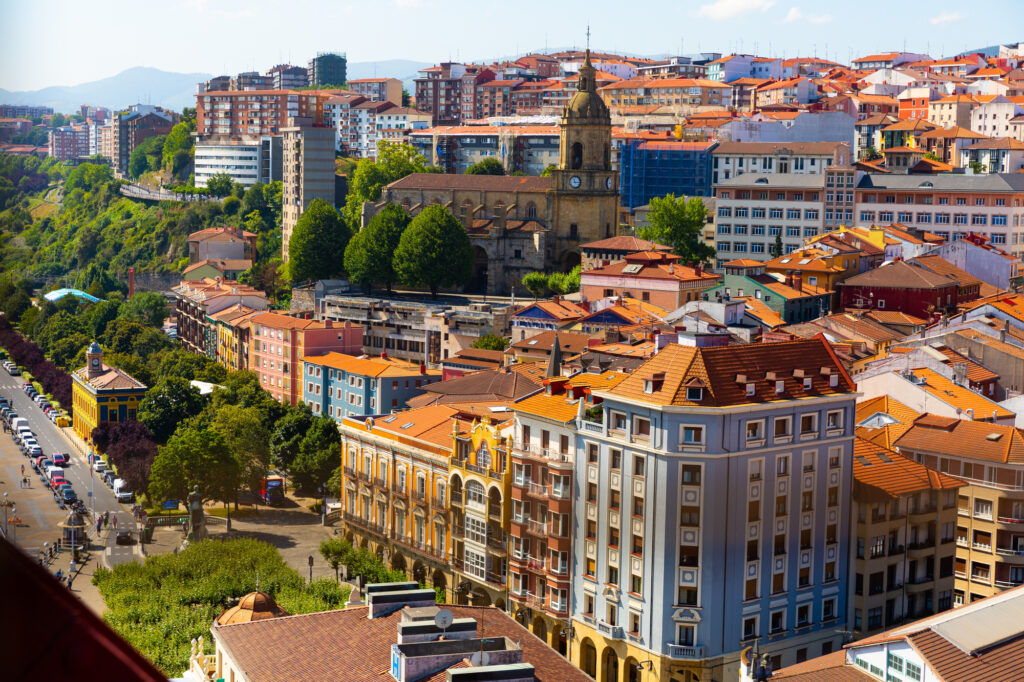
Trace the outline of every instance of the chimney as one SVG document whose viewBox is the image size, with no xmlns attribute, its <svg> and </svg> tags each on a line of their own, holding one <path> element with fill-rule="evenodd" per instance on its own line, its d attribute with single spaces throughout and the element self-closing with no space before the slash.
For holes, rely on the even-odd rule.
<svg viewBox="0 0 1024 682">
<path fill-rule="evenodd" d="M 135 271 L 134 267 L 130 267 L 128 271 L 128 297 L 129 301 L 133 296 L 135 291 Z"/>
<path fill-rule="evenodd" d="M 794 284 L 793 288 L 795 288 L 798 292 L 802 292 L 802 273 L 796 273 L 793 278 Z"/>
<path fill-rule="evenodd" d="M 421 362 L 419 366 L 419 372 L 422 376 L 426 374 L 426 368 L 425 363 Z"/>
<path fill-rule="evenodd" d="M 560 296 L 556 294 L 552 297 L 552 301 L 556 304 L 559 304 L 560 302 Z"/>
</svg>

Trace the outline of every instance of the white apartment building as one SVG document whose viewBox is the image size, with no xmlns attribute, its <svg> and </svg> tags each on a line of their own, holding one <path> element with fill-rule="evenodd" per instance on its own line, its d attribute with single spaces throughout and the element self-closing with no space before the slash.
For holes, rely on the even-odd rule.
<svg viewBox="0 0 1024 682">
<path fill-rule="evenodd" d="M 356 132 L 352 128 L 352 107 L 367 101 L 364 96 L 351 94 L 332 97 L 324 102 L 324 117 L 336 131 L 335 147 L 337 151 L 345 151 L 351 149 L 357 142 Z"/>
<path fill-rule="evenodd" d="M 716 247 L 718 254 L 719 267 L 726 261 L 742 258 L 768 261 L 777 236 L 782 240 L 784 253 L 790 253 L 800 248 L 804 238 L 816 236 L 824 228 L 823 218 L 825 183 L 824 175 L 788 173 L 756 174 L 749 173 L 716 183 Z"/>
<path fill-rule="evenodd" d="M 247 137 L 209 136 L 197 140 L 195 146 L 195 187 L 205 187 L 210 178 L 216 174 L 225 173 L 234 181 L 245 187 L 281 179 L 281 136 Z"/>
<path fill-rule="evenodd" d="M 1024 126 L 1010 122 L 1024 113 L 1024 106 L 1014 102 L 1002 95 L 997 95 L 993 99 L 978 106 L 971 110 L 970 128 L 974 131 L 992 137 L 1009 137 L 1024 141 Z"/>
<path fill-rule="evenodd" d="M 432 115 L 407 107 L 393 106 L 379 112 L 376 116 L 375 136 L 377 142 L 383 141 L 405 143 L 409 142 L 409 136 L 412 130 L 419 130 L 429 128 L 432 121 Z M 376 142 L 372 148 L 376 151 Z"/>
<path fill-rule="evenodd" d="M 716 184 L 722 181 L 748 173 L 772 174 L 777 173 L 812 174 L 822 174 L 827 166 L 831 165 L 837 151 L 845 148 L 846 157 L 849 158 L 849 144 L 838 142 L 727 142 L 719 143 L 712 152 L 712 183 Z"/>
</svg>

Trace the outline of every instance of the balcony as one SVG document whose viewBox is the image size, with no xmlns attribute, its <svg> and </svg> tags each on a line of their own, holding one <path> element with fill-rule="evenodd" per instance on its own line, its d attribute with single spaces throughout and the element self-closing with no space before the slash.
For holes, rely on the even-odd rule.
<svg viewBox="0 0 1024 682">
<path fill-rule="evenodd" d="M 426 502 L 427 498 L 426 492 L 424 490 L 414 489 L 412 492 L 412 499 L 417 502 L 424 503 Z"/>
<path fill-rule="evenodd" d="M 1024 525 L 1024 518 L 1020 518 L 1009 516 L 998 516 L 997 519 L 1000 523 L 1011 524 Z"/>
<path fill-rule="evenodd" d="M 604 635 L 611 638 L 620 639 L 624 638 L 624 631 L 622 627 L 609 624 L 603 621 L 598 621 L 596 625 L 599 632 Z"/>
<path fill-rule="evenodd" d="M 991 553 L 992 549 L 991 544 L 981 543 L 977 542 L 973 542 L 971 546 L 974 550 L 982 551 L 987 553 Z"/>
<path fill-rule="evenodd" d="M 688 646 L 676 644 L 666 644 L 667 655 L 672 658 L 694 660 L 698 660 L 704 658 L 704 647 L 700 646 Z"/>
<path fill-rule="evenodd" d="M 500 503 L 488 503 L 488 517 L 500 521 L 502 517 L 502 507 Z"/>
<path fill-rule="evenodd" d="M 356 478 L 356 472 L 353 467 L 345 466 L 343 469 L 345 476 L 349 478 Z"/>
<path fill-rule="evenodd" d="M 1013 557 L 1018 558 L 1024 559 L 1024 550 L 1017 550 L 1010 548 L 996 548 L 996 553 L 1001 556 Z"/>
<path fill-rule="evenodd" d="M 432 496 L 431 501 L 431 505 L 436 508 L 443 509 L 446 505 L 445 495 L 441 494 Z"/>
<path fill-rule="evenodd" d="M 994 582 L 996 586 L 1006 588 L 1010 588 L 1019 586 L 1024 584 L 1024 580 L 1019 581 L 1015 581 L 995 580 Z"/>
<path fill-rule="evenodd" d="M 452 490 L 450 493 L 450 504 L 454 506 L 463 507 L 463 494 L 461 490 Z"/>
<path fill-rule="evenodd" d="M 408 493 L 406 486 L 400 486 L 396 485 L 392 487 L 392 492 L 397 495 L 404 497 L 407 497 Z"/>
<path fill-rule="evenodd" d="M 572 457 L 567 453 L 561 453 L 553 448 L 547 448 L 536 445 L 523 446 L 519 445 L 514 449 L 519 455 L 532 460 L 537 461 L 550 467 L 561 469 L 571 469 L 572 465 Z M 598 432 L 602 431 L 599 427 Z M 585 424 L 590 422 L 582 422 Z"/>
<path fill-rule="evenodd" d="M 385 479 L 380 477 L 376 477 L 373 479 L 373 483 L 376 488 L 386 491 L 388 487 L 387 483 Z"/>
</svg>

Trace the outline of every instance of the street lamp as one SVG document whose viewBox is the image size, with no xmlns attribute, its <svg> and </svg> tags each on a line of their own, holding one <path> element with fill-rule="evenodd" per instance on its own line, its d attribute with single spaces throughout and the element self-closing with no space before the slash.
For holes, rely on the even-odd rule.
<svg viewBox="0 0 1024 682">
<path fill-rule="evenodd" d="M 308 556 L 309 576 L 309 581 L 311 584 L 313 577 L 313 571 L 314 557 L 311 555 Z"/>
</svg>

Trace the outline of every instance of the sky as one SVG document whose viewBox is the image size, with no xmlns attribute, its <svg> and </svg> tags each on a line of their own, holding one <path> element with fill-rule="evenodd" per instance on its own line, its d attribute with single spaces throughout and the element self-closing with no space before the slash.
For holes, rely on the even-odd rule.
<svg viewBox="0 0 1024 682">
<path fill-rule="evenodd" d="M 821 56 L 841 62 L 876 52 L 906 49 L 935 57 L 990 45 L 1024 40 L 1024 0 L 986 0 L 983 11 L 971 11 L 963 0 L 858 0 L 854 2 L 795 0 L 643 0 L 637 3 L 597 0 L 175 0 L 88 0 L 0 0 L 0 89 L 32 90 L 53 85 L 73 85 L 109 77 L 136 65 L 178 72 L 235 73 L 245 70 L 264 70 L 282 61 L 303 65 L 317 51 L 346 51 L 350 63 L 402 58 L 424 62 L 490 60 L 547 48 L 583 47 L 589 22 L 593 49 L 637 55 L 675 54 L 702 51 L 757 53 L 766 56 Z"/>
</svg>

